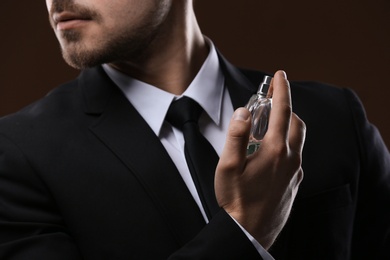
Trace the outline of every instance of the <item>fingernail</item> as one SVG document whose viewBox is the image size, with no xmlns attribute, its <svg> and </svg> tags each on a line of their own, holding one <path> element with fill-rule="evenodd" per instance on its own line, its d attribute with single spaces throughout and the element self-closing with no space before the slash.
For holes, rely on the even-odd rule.
<svg viewBox="0 0 390 260">
<path fill-rule="evenodd" d="M 287 75 L 285 71 L 283 70 L 279 70 L 275 73 L 275 77 L 277 74 L 281 74 L 281 76 L 285 79 L 287 79 Z"/>
<path fill-rule="evenodd" d="M 241 121 L 245 121 L 249 118 L 250 114 L 248 110 L 244 108 L 238 108 L 234 113 L 232 119 L 234 120 Z"/>
<path fill-rule="evenodd" d="M 282 76 L 286 79 L 287 79 L 287 75 L 285 71 L 281 70 L 282 74 Z"/>
</svg>

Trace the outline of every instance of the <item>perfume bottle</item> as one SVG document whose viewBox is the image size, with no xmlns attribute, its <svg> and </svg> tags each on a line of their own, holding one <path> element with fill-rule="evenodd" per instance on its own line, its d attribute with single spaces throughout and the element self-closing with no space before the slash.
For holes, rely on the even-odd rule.
<svg viewBox="0 0 390 260">
<path fill-rule="evenodd" d="M 250 112 L 252 116 L 252 122 L 247 150 L 247 155 L 254 153 L 258 149 L 265 134 L 268 128 L 268 124 L 269 120 L 270 112 L 272 105 L 272 98 L 268 96 L 268 92 L 272 78 L 269 76 L 265 76 L 262 82 L 259 87 L 258 92 L 251 97 L 246 106 L 246 107 Z"/>
</svg>

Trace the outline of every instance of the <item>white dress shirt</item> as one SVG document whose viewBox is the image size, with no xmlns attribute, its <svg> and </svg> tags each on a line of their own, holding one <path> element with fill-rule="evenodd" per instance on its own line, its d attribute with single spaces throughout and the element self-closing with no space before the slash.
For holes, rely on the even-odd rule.
<svg viewBox="0 0 390 260">
<path fill-rule="evenodd" d="M 130 77 L 112 68 L 108 65 L 104 63 L 103 68 L 110 78 L 119 87 L 130 102 L 134 106 L 161 141 L 169 155 L 172 159 L 199 208 L 207 224 L 208 220 L 193 181 L 187 165 L 184 153 L 184 138 L 182 132 L 165 121 L 165 117 L 170 106 L 171 102 L 183 96 L 189 97 L 198 102 L 205 112 L 201 116 L 199 120 L 199 126 L 202 133 L 215 149 L 218 155 L 221 155 L 223 148 L 229 123 L 234 110 L 232 104 L 228 91 L 224 83 L 224 77 L 220 68 L 218 56 L 214 46 L 210 40 L 206 39 L 210 47 L 210 51 L 208 56 L 200 70 L 186 90 L 181 96 L 177 96 L 146 83 Z M 236 222 L 251 241 L 264 259 L 273 259 L 251 235 L 236 221 Z"/>
</svg>

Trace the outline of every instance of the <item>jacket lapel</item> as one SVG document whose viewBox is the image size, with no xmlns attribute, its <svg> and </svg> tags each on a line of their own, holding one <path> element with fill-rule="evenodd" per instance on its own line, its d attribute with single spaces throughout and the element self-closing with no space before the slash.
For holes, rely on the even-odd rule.
<svg viewBox="0 0 390 260">
<path fill-rule="evenodd" d="M 83 72 L 80 79 L 86 102 L 86 113 L 91 114 L 96 114 L 98 117 L 94 124 L 89 128 L 113 153 L 117 155 L 148 193 L 172 232 L 179 245 L 186 243 L 190 238 L 194 237 L 205 224 L 204 220 L 197 206 L 175 166 L 159 139 L 136 110 L 125 97 L 119 89 L 108 77 L 101 68 L 94 68 Z"/>
</svg>

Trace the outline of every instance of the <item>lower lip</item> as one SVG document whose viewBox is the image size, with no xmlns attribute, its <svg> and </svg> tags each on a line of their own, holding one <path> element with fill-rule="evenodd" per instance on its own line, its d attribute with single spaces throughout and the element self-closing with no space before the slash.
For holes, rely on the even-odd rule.
<svg viewBox="0 0 390 260">
<path fill-rule="evenodd" d="M 82 26 L 89 22 L 91 20 L 67 20 L 69 21 L 65 21 L 57 23 L 57 30 L 68 30 L 77 28 Z"/>
</svg>

